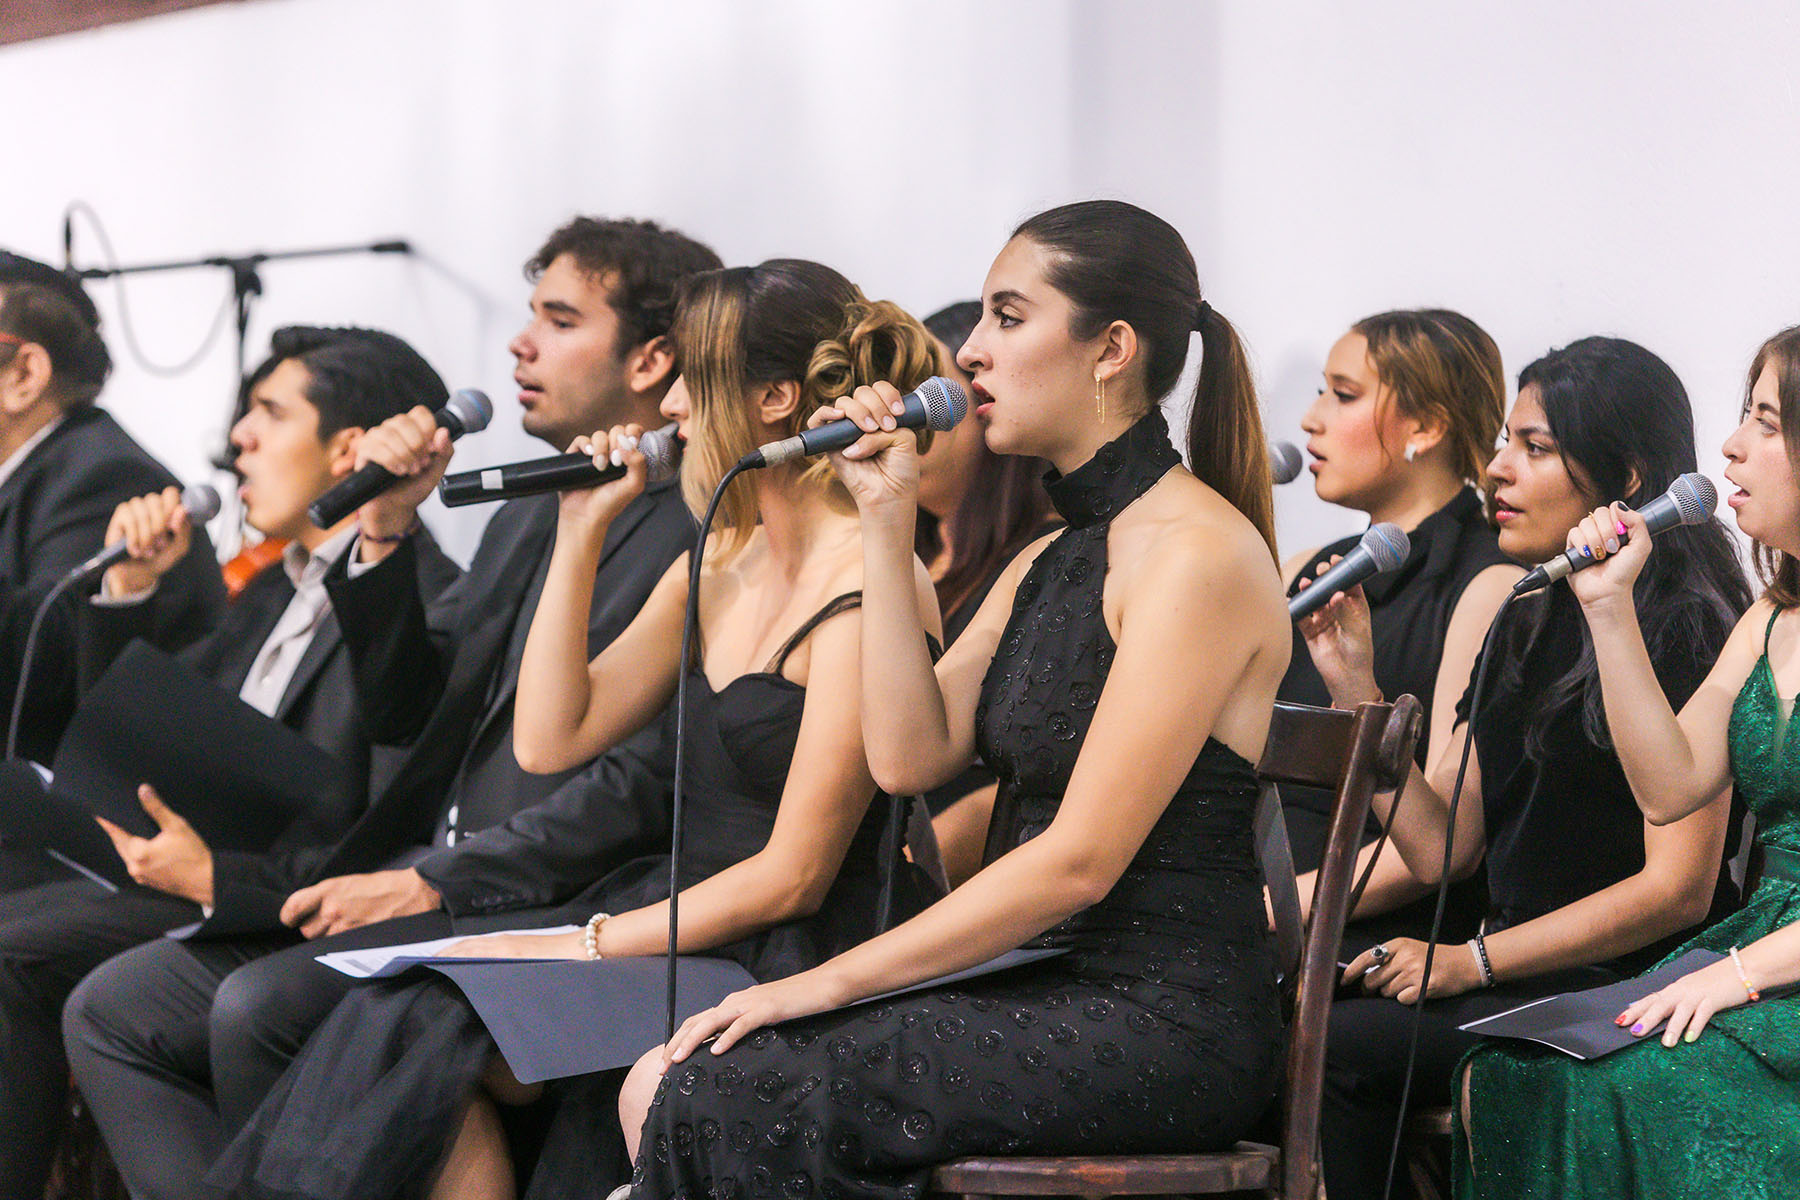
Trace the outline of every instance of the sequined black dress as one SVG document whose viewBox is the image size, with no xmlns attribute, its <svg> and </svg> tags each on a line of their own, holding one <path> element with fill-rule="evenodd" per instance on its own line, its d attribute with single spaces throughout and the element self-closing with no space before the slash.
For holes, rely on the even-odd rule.
<svg viewBox="0 0 1800 1200">
<path fill-rule="evenodd" d="M 1069 953 L 944 990 L 919 992 L 763 1029 L 722 1056 L 699 1054 L 669 1071 L 648 1116 L 633 1181 L 638 1200 L 674 1197 L 917 1197 L 933 1164 L 971 1153 L 1126 1153 L 1218 1148 L 1242 1136 L 1265 1110 L 1278 1088 L 1282 1034 L 1251 833 L 1256 784 L 1249 763 L 1210 740 L 1113 892 L 1037 939 Z M 1104 685 L 1115 649 L 1100 614 L 1110 520 L 1178 462 L 1160 414 L 1154 412 L 1076 471 L 1049 481 L 1051 496 L 1070 528 L 1042 553 L 1020 585 L 1010 623 L 983 684 L 977 731 L 980 752 L 1002 781 L 987 849 L 991 859 L 1043 831 L 1053 819 Z"/>
</svg>

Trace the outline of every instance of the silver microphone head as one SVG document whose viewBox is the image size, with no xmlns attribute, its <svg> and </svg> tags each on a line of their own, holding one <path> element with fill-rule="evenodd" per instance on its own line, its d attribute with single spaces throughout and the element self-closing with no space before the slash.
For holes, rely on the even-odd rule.
<svg viewBox="0 0 1800 1200">
<path fill-rule="evenodd" d="M 647 478 L 652 483 L 664 481 L 674 476 L 679 471 L 683 446 L 677 434 L 679 423 L 671 422 L 663 427 L 645 433 L 639 438 L 638 449 L 646 458 Z"/>
<path fill-rule="evenodd" d="M 1718 498 L 1716 488 L 1711 479 L 1702 473 L 1690 472 L 1679 477 L 1669 488 L 1667 494 L 1675 503 L 1679 524 L 1684 525 L 1700 524 L 1707 520 L 1716 509 Z"/>
<path fill-rule="evenodd" d="M 955 427 L 966 415 L 968 407 L 967 395 L 961 385 L 955 379 L 939 376 L 930 378 L 913 390 L 912 395 L 916 395 L 925 406 L 927 414 L 927 425 L 933 430 L 942 432 Z"/>
<path fill-rule="evenodd" d="M 478 389 L 464 388 L 453 393 L 443 407 L 443 411 L 454 417 L 460 423 L 462 434 L 475 433 L 486 428 L 492 420 L 493 406 L 487 395 Z"/>
<path fill-rule="evenodd" d="M 214 487 L 205 483 L 195 483 L 187 486 L 181 493 L 181 504 L 193 524 L 203 524 L 211 520 L 219 513 L 221 506 L 220 496 Z"/>
<path fill-rule="evenodd" d="M 1410 552 L 1410 542 L 1405 532 L 1395 524 L 1383 522 L 1371 526 L 1362 537 L 1358 547 L 1367 552 L 1378 573 L 1384 573 L 1395 569 L 1405 562 Z"/>
<path fill-rule="evenodd" d="M 1297 478 L 1302 469 L 1302 454 L 1291 442 L 1283 441 L 1269 443 L 1268 452 L 1270 469 L 1273 483 L 1279 485 L 1287 484 Z"/>
</svg>

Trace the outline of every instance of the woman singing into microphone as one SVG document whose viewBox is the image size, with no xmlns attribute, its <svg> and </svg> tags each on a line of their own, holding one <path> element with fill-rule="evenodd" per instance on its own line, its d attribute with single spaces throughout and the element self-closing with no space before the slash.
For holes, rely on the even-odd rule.
<svg viewBox="0 0 1800 1200">
<path fill-rule="evenodd" d="M 598 959 L 665 954 L 668 940 L 669 857 L 641 849 L 629 862 L 580 862 L 580 822 L 664 818 L 673 771 L 673 702 L 680 674 L 688 674 L 679 950 L 736 960 L 757 980 L 793 975 L 878 932 L 885 907 L 904 919 L 927 899 L 922 878 L 899 859 L 899 834 L 868 773 L 859 708 L 862 556 L 851 500 L 825 460 L 812 459 L 739 477 L 727 492 L 699 586 L 698 652 L 685 664 L 679 654 L 690 562 L 678 559 L 629 628 L 589 664 L 584 637 L 595 568 L 611 520 L 644 486 L 644 462 L 627 427 L 593 435 L 595 456 L 630 465 L 623 479 L 562 497 L 555 548 L 522 662 L 515 735 L 522 764 L 553 771 L 612 747 L 578 781 L 596 798 L 551 801 L 458 845 L 475 860 L 498 859 L 516 890 L 541 892 L 584 865 L 595 882 L 555 906 L 507 916 L 515 928 L 581 926 L 568 934 L 498 933 L 465 941 L 449 953 L 481 957 Z M 414 974 L 354 990 L 321 1027 L 215 1168 L 212 1181 L 233 1195 L 379 1198 L 406 1195 L 506 1197 L 515 1193 L 514 1163 L 496 1105 L 530 1102 L 462 993 L 441 979 Z M 691 506 L 701 510 L 730 465 L 757 445 L 796 434 L 827 401 L 881 379 L 911 388 L 938 371 L 939 354 L 922 325 L 890 303 L 869 301 L 835 270 L 803 260 L 778 260 L 694 276 L 683 288 L 672 328 L 680 374 L 662 403 L 688 439 L 681 483 Z M 620 1072 L 572 1077 L 551 1085 L 546 1102 L 554 1111 L 531 1197 L 601 1194 L 624 1174 L 615 1109 Z M 550 1015 L 542 1032 L 575 1052 L 608 1032 Z M 936 604 L 924 569 L 910 559 L 909 598 L 936 633 Z M 531 989 L 535 964 L 516 963 L 497 986 Z M 662 1011 L 660 983 L 640 1003 Z"/>
<path fill-rule="evenodd" d="M 1367 514 L 1372 523 L 1389 521 L 1407 532 L 1411 548 L 1404 564 L 1362 585 L 1370 610 L 1372 670 L 1377 685 L 1388 698 L 1410 693 L 1422 702 L 1428 734 L 1416 747 L 1420 766 L 1451 736 L 1457 700 L 1467 686 L 1473 661 L 1501 600 L 1522 573 L 1500 549 L 1483 494 L 1493 486 L 1483 471 L 1505 418 L 1505 382 L 1499 350 L 1484 330 L 1462 314 L 1440 309 L 1389 311 L 1361 319 L 1331 347 L 1324 368 L 1324 384 L 1302 421 L 1318 497 Z M 1427 937 L 1436 904 L 1390 844 L 1383 851 L 1343 938 L 1348 953 L 1396 936 Z M 1283 786 L 1281 797 L 1304 908 L 1309 907 L 1317 867 L 1323 854 L 1334 796 L 1327 790 Z M 1329 705 L 1329 694 L 1296 629 L 1294 654 L 1277 699 L 1294 703 Z M 1444 929 L 1459 940 L 1473 934 L 1486 899 L 1479 876 L 1455 885 Z M 1357 538 L 1348 538 L 1292 559 L 1285 570 L 1292 594 L 1354 548 Z M 1372 845 L 1364 850 L 1358 874 L 1375 852 Z M 1380 829 L 1371 817 L 1370 842 Z"/>
<path fill-rule="evenodd" d="M 935 670 L 928 655 L 912 569 L 918 458 L 911 433 L 891 430 L 892 387 L 862 388 L 835 406 L 871 434 L 834 461 L 859 505 L 864 567 L 863 720 L 876 780 L 897 792 L 936 786 L 980 753 L 1001 779 L 984 868 L 945 899 L 907 923 L 792 979 L 738 993 L 685 1023 L 669 1046 L 636 1067 L 620 1106 L 628 1136 L 642 1130 L 633 1194 L 645 1198 L 746 1194 L 918 1196 L 934 1163 L 967 1152 L 1141 1152 L 1228 1147 L 1262 1114 L 1280 1083 L 1281 1020 L 1252 837 L 1255 773 L 1291 640 L 1272 550 L 1267 452 L 1244 358 L 1232 326 L 1201 299 L 1193 257 L 1168 223 L 1125 203 L 1089 202 L 1048 211 L 1023 223 L 993 263 L 983 292 L 987 311 L 962 348 L 990 448 L 1049 459 L 1051 500 L 1069 526 L 1012 565 Z M 1188 429 L 1193 472 L 1183 469 L 1157 402 L 1175 386 L 1196 329 L 1204 354 Z M 982 963 L 1023 945 L 1066 953 L 957 984 L 863 1004 L 857 1002 Z"/>
<path fill-rule="evenodd" d="M 1595 511 L 1568 539 L 1603 564 L 1570 578 L 1591 632 L 1609 729 L 1642 810 L 1654 824 L 1678 822 L 1733 784 L 1758 817 L 1762 878 L 1745 906 L 1670 956 L 1698 947 L 1726 956 L 1627 1007 L 1616 1019 L 1647 1043 L 1586 1064 L 1517 1043 L 1481 1049 L 1467 1061 L 1466 1117 L 1471 1154 L 1457 1161 L 1467 1197 L 1514 1198 L 1641 1195 L 1673 1198 L 1791 1196 L 1800 1168 L 1800 1006 L 1791 995 L 1757 1003 L 1770 989 L 1800 981 L 1800 771 L 1794 764 L 1793 697 L 1800 689 L 1800 379 L 1800 326 L 1779 332 L 1762 346 L 1751 365 L 1741 423 L 1723 445 L 1737 524 L 1755 542 L 1766 591 L 1740 622 L 1707 678 L 1678 712 L 1651 688 L 1646 642 L 1652 620 L 1640 580 L 1678 548 L 1668 533 L 1651 542 L 1640 518 L 1622 505 Z"/>
<path fill-rule="evenodd" d="M 1457 1026 L 1546 994 L 1615 980 L 1659 957 L 1686 930 L 1722 912 L 1735 900 L 1724 865 L 1730 794 L 1719 787 L 1681 821 L 1660 825 L 1644 820 L 1606 730 L 1592 640 L 1572 591 L 1559 585 L 1512 602 L 1495 629 L 1486 689 L 1458 704 L 1458 725 L 1427 771 L 1416 770 L 1397 797 L 1377 797 L 1375 807 L 1410 870 L 1426 882 L 1441 877 L 1448 835 L 1452 875 L 1465 876 L 1485 859 L 1491 899 L 1482 932 L 1466 942 L 1436 945 L 1411 1095 L 1418 1104 L 1447 1104 L 1453 1063 L 1477 1039 Z M 1669 366 L 1641 346 L 1619 339 L 1586 337 L 1525 367 L 1501 448 L 1488 467 L 1501 548 L 1520 562 L 1545 560 L 1564 549 L 1569 530 L 1609 496 L 1640 506 L 1695 467 L 1691 412 L 1685 391 Z M 1379 944 L 1350 961 L 1345 978 L 1369 995 L 1333 1004 L 1322 1133 L 1327 1192 L 1335 1200 L 1382 1195 L 1427 945 L 1402 937 Z M 1648 679 L 1678 704 L 1694 692 L 1750 597 L 1724 526 L 1712 520 L 1673 532 L 1635 586 L 1649 650 Z M 1367 603 L 1354 590 L 1335 599 L 1305 624 L 1308 648 L 1338 705 L 1349 706 L 1379 695 L 1372 673 Z M 1448 829 L 1448 804 L 1470 727 L 1475 738 L 1453 832 Z"/>
</svg>

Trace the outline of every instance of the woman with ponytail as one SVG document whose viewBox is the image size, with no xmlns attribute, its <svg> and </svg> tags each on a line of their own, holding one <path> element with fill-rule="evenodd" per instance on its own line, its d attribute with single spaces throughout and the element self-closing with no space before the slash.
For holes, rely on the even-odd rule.
<svg viewBox="0 0 1800 1200">
<path fill-rule="evenodd" d="M 735 960 L 759 981 L 791 976 L 880 931 L 883 911 L 901 920 L 929 898 L 922 876 L 900 859 L 896 813 L 876 795 L 864 752 L 858 700 L 862 564 L 851 498 L 823 460 L 808 459 L 738 477 L 724 497 L 700 578 L 698 647 L 685 665 L 679 653 L 691 564 L 677 559 L 632 624 L 592 662 L 585 661 L 586 613 L 610 524 L 647 482 L 630 425 L 578 438 L 575 449 L 629 468 L 621 480 L 562 495 L 556 543 L 520 668 L 514 740 L 522 765 L 551 772 L 606 754 L 547 802 L 473 838 L 475 855 L 503 861 L 514 894 L 550 898 L 497 918 L 512 929 L 582 926 L 569 934 L 496 933 L 468 939 L 445 952 L 485 958 L 608 959 L 665 954 L 669 936 L 667 799 L 673 778 L 673 703 L 680 674 L 687 672 L 684 780 L 687 830 L 681 848 L 678 950 Z M 430 973 L 362 986 L 340 1003 L 220 1160 L 211 1181 L 233 1197 L 512 1197 L 516 1174 L 501 1109 L 540 1101 L 524 1123 L 548 1128 L 529 1197 L 601 1196 L 626 1173 L 616 1118 L 618 1071 L 520 1087 L 463 991 Z M 681 372 L 662 403 L 688 442 L 681 482 L 691 507 L 701 512 L 730 465 L 757 445 L 796 434 L 835 397 L 883 379 L 911 388 L 942 369 L 937 347 L 921 324 L 890 303 L 869 301 L 839 273 L 811 261 L 780 260 L 693 276 L 683 288 L 671 333 Z M 522 961 L 487 976 L 507 1012 L 558 1011 L 562 976 Z M 543 1032 L 574 1055 L 609 1031 L 549 1015 Z M 938 630 L 931 581 L 915 560 L 910 595 Z M 572 896 L 548 881 L 567 878 L 570 862 L 592 862 L 594 883 Z M 660 981 L 635 1001 L 659 1014 L 666 1000 Z M 600 855 L 584 843 L 597 838 L 613 848 Z"/>
<path fill-rule="evenodd" d="M 813 419 L 855 419 L 867 435 L 832 461 L 860 512 L 864 586 L 862 716 L 871 769 L 882 787 L 906 793 L 940 785 L 979 753 L 1000 779 L 984 868 L 943 900 L 898 927 L 793 978 L 740 992 L 684 1023 L 670 1044 L 638 1063 L 621 1099 L 625 1132 L 639 1140 L 633 1194 L 646 1198 L 754 1194 L 920 1196 L 935 1162 L 974 1153 L 1142 1153 L 1223 1148 L 1244 1135 L 1265 1111 L 1280 1082 L 1282 1025 L 1252 836 L 1255 773 L 1291 640 L 1271 539 L 1269 474 L 1256 402 L 1234 330 L 1201 298 L 1193 258 L 1172 226 L 1129 204 L 1093 201 L 1048 211 L 1020 225 L 987 274 L 984 316 L 960 350 L 990 449 L 1049 460 L 1048 492 L 1068 528 L 1037 542 L 1004 571 L 968 627 L 934 667 L 913 576 L 918 460 L 913 433 L 895 428 L 896 386 L 860 387 Z M 1195 470 L 1183 469 L 1158 403 L 1176 384 L 1195 329 L 1205 354 L 1187 440 Z M 942 988 L 928 982 L 1023 947 L 1045 955 Z"/>
</svg>

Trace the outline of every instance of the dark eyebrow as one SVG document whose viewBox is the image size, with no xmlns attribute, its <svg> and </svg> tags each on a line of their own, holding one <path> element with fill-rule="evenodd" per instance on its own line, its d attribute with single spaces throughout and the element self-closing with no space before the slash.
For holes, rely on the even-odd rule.
<svg viewBox="0 0 1800 1200">
<path fill-rule="evenodd" d="M 579 318 L 582 314 L 576 307 L 564 301 L 558 300 L 548 300 L 541 303 L 538 307 L 544 312 L 576 318 Z"/>
<path fill-rule="evenodd" d="M 1518 428 L 1512 432 L 1512 436 L 1522 437 L 1537 436 L 1554 440 L 1547 427 L 1532 425 Z"/>
<path fill-rule="evenodd" d="M 1753 407 L 1752 412 L 1759 414 L 1767 414 L 1779 418 L 1779 408 L 1775 405 L 1771 404 L 1766 401 L 1757 401 Z"/>
<path fill-rule="evenodd" d="M 1009 303 L 1015 303 L 1028 305 L 1032 302 L 1022 293 L 1012 289 L 1006 289 L 994 292 L 990 297 L 989 303 L 992 308 Z"/>
</svg>

